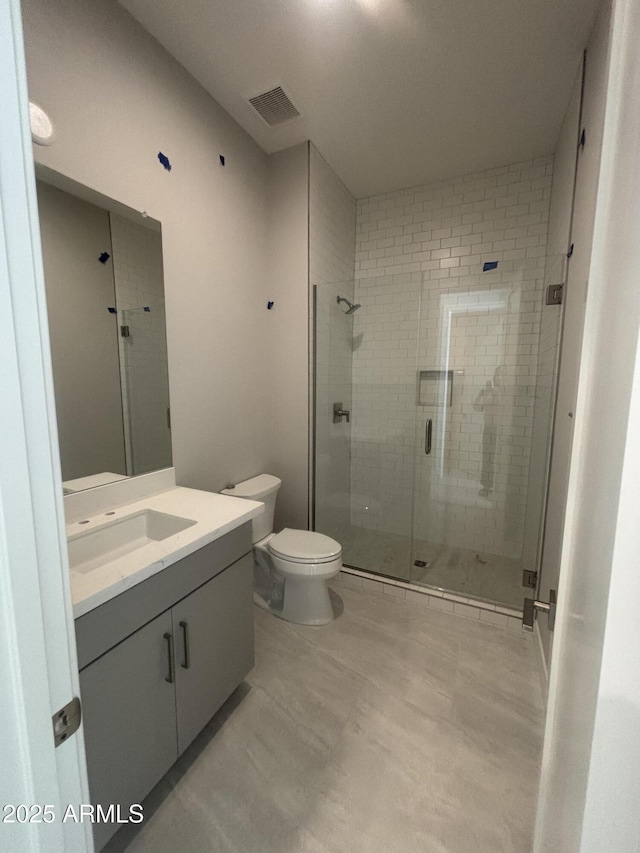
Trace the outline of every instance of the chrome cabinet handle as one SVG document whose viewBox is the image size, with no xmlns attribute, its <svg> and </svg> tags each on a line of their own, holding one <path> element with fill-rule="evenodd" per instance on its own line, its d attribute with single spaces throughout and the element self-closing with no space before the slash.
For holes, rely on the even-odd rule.
<svg viewBox="0 0 640 853">
<path fill-rule="evenodd" d="M 430 418 L 426 420 L 425 429 L 425 446 L 424 450 L 426 455 L 430 455 L 432 446 L 432 419 Z"/>
<path fill-rule="evenodd" d="M 171 684 L 175 683 L 175 670 L 174 647 L 174 642 L 172 634 L 166 631 L 163 636 L 165 640 L 167 640 L 168 647 L 169 667 L 169 673 L 168 677 L 165 677 L 165 681 Z"/>
<path fill-rule="evenodd" d="M 181 667 L 187 669 L 189 669 L 191 665 L 189 635 L 188 623 L 185 621 L 180 621 L 179 625 L 183 630 L 184 658 Z"/>
</svg>

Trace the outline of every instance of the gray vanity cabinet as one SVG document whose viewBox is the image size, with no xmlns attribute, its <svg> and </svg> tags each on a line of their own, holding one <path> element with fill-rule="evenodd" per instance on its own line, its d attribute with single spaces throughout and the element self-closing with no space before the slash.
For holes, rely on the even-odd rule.
<svg viewBox="0 0 640 853">
<path fill-rule="evenodd" d="M 253 666 L 252 591 L 252 559 L 248 557 L 234 567 L 234 571 L 227 570 L 172 607 L 173 633 L 176 638 L 176 696 L 178 751 L 182 753 Z"/>
<path fill-rule="evenodd" d="M 171 631 L 171 614 L 167 612 L 162 614 L 80 672 L 84 733 L 92 802 L 102 804 L 105 811 L 109 804 L 120 804 L 123 819 L 127 817 L 129 806 L 140 801 L 175 762 L 177 755 L 174 686 L 165 680 L 167 673 L 167 653 L 163 636 Z M 118 829 L 118 823 L 96 823 L 94 827 L 95 846 L 98 851 Z"/>
<path fill-rule="evenodd" d="M 129 806 L 142 801 L 254 666 L 253 644 L 251 526 L 246 524 L 82 616 L 75 621 L 80 677 L 81 701 L 91 801 L 106 810 L 111 804 L 119 805 L 122 819 L 129 817 Z M 98 823 L 94 825 L 95 849 L 100 850 L 119 827 L 117 823 Z"/>
</svg>

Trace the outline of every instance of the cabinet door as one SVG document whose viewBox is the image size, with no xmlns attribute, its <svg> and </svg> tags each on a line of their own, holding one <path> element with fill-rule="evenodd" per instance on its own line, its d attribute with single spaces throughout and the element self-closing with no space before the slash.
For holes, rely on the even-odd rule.
<svg viewBox="0 0 640 853">
<path fill-rule="evenodd" d="M 172 608 L 173 628 L 176 639 L 176 677 L 178 729 L 178 747 L 181 754 L 253 667 L 254 655 L 252 602 L 253 556 L 248 554 L 188 596 Z"/>
<path fill-rule="evenodd" d="M 110 804 L 120 804 L 122 817 L 127 817 L 129 806 L 142 800 L 177 759 L 175 703 L 175 684 L 165 680 L 169 675 L 169 644 L 164 635 L 171 633 L 171 614 L 168 610 L 130 636 L 80 672 L 82 707 L 90 792 L 93 805 L 100 803 L 105 811 Z M 99 851 L 118 828 L 118 823 L 94 824 L 95 849 Z"/>
</svg>

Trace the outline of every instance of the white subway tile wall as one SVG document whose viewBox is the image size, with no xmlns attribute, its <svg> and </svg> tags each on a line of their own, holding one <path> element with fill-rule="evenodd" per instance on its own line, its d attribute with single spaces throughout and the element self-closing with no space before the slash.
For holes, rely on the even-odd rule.
<svg viewBox="0 0 640 853">
<path fill-rule="evenodd" d="M 552 165 L 552 157 L 535 160 L 359 201 L 357 206 L 355 299 L 363 308 L 354 315 L 353 416 L 351 435 L 351 525 L 414 537 L 418 547 L 443 544 L 521 560 L 537 384 L 553 375 L 551 361 L 539 374 L 538 362 Z M 431 455 L 424 454 L 427 419 L 433 426 Z M 554 347 L 552 329 L 542 346 Z M 482 272 L 486 262 L 498 262 L 496 269 Z"/>
<path fill-rule="evenodd" d="M 112 213 L 110 217 L 114 264 L 114 273 L 119 326 L 129 326 L 128 337 L 119 336 L 119 340 L 127 470 L 128 475 L 138 475 L 171 465 L 171 436 L 168 424 L 169 391 L 168 386 L 166 329 L 161 236 L 159 232 Z"/>
<path fill-rule="evenodd" d="M 335 300 L 338 294 L 352 300 L 354 290 L 356 202 L 312 144 L 310 150 L 310 229 L 309 248 L 311 285 L 316 285 L 315 334 L 315 391 L 316 395 L 315 464 L 315 518 L 317 530 L 334 534 L 341 521 L 350 513 L 350 423 L 332 424 L 333 402 L 340 402 L 347 411 L 352 409 L 351 381 L 353 317 L 345 315 Z"/>
</svg>

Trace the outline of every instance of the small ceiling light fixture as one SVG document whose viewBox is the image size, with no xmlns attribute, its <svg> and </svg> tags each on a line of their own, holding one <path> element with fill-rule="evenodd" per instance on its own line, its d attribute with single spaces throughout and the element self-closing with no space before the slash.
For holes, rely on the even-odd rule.
<svg viewBox="0 0 640 853">
<path fill-rule="evenodd" d="M 29 102 L 29 107 L 30 125 L 32 140 L 35 144 L 47 146 L 52 143 L 54 135 L 54 130 L 52 122 L 49 116 L 43 109 L 33 102 Z"/>
</svg>

